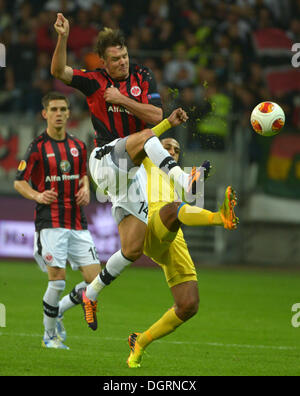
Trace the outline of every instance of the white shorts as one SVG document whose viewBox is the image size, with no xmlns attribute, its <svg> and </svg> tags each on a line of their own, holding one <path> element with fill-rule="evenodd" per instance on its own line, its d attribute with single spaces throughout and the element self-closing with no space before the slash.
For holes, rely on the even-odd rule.
<svg viewBox="0 0 300 396">
<path fill-rule="evenodd" d="M 91 235 L 88 230 L 73 230 L 62 228 L 50 228 L 48 229 L 43 229 L 39 232 L 35 232 L 34 245 L 34 256 L 42 271 L 47 272 L 47 266 L 53 267 L 66 268 L 67 259 L 74 271 L 81 267 L 93 264 L 99 264 L 99 258 Z"/>
<path fill-rule="evenodd" d="M 122 208 L 126 214 L 132 214 L 140 220 L 147 224 L 148 220 L 147 180 L 145 172 L 139 167 L 132 167 L 129 171 L 125 163 L 125 159 L 120 159 L 118 167 L 113 160 L 112 155 L 114 147 L 121 139 L 117 139 L 102 147 L 98 147 L 93 150 L 90 156 L 89 163 L 89 167 L 91 175 L 98 188 L 97 193 L 97 199 L 99 200 L 99 191 L 103 198 L 105 192 L 109 198 L 112 204 L 112 214 L 118 224 L 121 218 L 116 214 L 116 208 Z"/>
</svg>

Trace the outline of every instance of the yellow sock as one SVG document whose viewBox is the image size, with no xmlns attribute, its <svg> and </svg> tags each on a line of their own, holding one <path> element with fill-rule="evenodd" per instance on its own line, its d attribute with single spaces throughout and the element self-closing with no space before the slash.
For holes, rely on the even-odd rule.
<svg viewBox="0 0 300 396">
<path fill-rule="evenodd" d="M 196 206 L 193 206 L 183 203 L 178 208 L 177 216 L 180 222 L 186 225 L 193 226 L 202 226 L 219 225 L 223 225 L 223 221 L 219 212 L 212 212 Z"/>
<path fill-rule="evenodd" d="M 140 347 L 144 349 L 148 345 L 153 341 L 162 337 L 172 332 L 179 326 L 184 322 L 180 319 L 179 319 L 175 312 L 175 308 L 171 308 L 170 310 L 165 313 L 162 317 L 147 330 L 139 335 L 137 340 Z"/>
<path fill-rule="evenodd" d="M 155 135 L 158 137 L 164 133 L 166 131 L 171 128 L 171 125 L 168 119 L 164 119 L 164 120 L 159 123 L 159 124 L 152 128 L 151 128 Z"/>
</svg>

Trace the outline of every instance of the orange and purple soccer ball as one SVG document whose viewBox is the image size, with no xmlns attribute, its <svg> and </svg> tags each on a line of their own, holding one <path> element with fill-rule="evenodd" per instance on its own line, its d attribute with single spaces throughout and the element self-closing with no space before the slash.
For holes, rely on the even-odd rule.
<svg viewBox="0 0 300 396">
<path fill-rule="evenodd" d="M 258 104 L 253 110 L 251 116 L 251 124 L 255 132 L 263 136 L 272 136 L 278 134 L 284 125 L 285 123 L 285 115 L 283 109 L 276 103 L 268 101 Z"/>
</svg>

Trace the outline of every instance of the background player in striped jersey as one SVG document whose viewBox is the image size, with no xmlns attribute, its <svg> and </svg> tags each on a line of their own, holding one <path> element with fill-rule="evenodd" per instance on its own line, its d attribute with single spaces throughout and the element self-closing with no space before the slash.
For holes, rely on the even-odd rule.
<svg viewBox="0 0 300 396">
<path fill-rule="evenodd" d="M 108 165 L 113 169 L 118 165 L 120 159 L 126 159 L 128 166 L 126 173 L 132 166 L 140 165 L 146 153 L 156 166 L 162 168 L 169 176 L 174 178 L 185 191 L 189 190 L 191 186 L 191 177 L 181 169 L 170 155 L 162 146 L 152 129 L 143 129 L 148 124 L 157 124 L 162 118 L 162 113 L 160 96 L 157 92 L 155 79 L 150 69 L 142 66 L 129 64 L 129 59 L 123 36 L 117 31 L 106 29 L 98 34 L 97 51 L 105 67 L 94 71 L 78 70 L 67 65 L 67 43 L 69 32 L 69 22 L 60 12 L 54 26 L 58 36 L 57 44 L 52 58 L 51 71 L 53 76 L 78 89 L 86 95 L 91 114 L 91 118 L 96 134 L 96 144 L 102 148 L 94 149 L 90 159 L 90 167 L 93 178 L 98 184 L 103 184 L 101 180 L 101 168 Z M 127 199 L 127 191 L 118 192 L 117 196 L 111 197 L 113 204 L 113 214 L 118 224 L 121 243 L 121 249 L 110 258 L 100 276 L 103 284 L 107 285 L 126 267 L 142 255 L 147 221 L 147 195 L 145 191 L 145 183 L 138 170 L 132 182 L 136 184 L 139 199 L 134 203 Z M 166 129 L 186 121 L 188 115 L 179 108 L 173 116 L 174 124 L 165 119 L 160 127 Z M 196 171 L 192 178 L 196 182 L 200 177 L 200 171 Z M 114 183 L 108 179 L 104 180 L 108 186 Z M 143 203 L 143 210 L 140 210 Z"/>
<path fill-rule="evenodd" d="M 87 222 L 82 207 L 88 205 L 90 198 L 89 182 L 86 170 L 87 151 L 84 143 L 66 132 L 66 126 L 70 112 L 67 98 L 59 93 L 51 92 L 44 97 L 42 114 L 47 122 L 47 129 L 31 143 L 23 159 L 20 163 L 14 184 L 16 190 L 23 196 L 37 203 L 35 211 L 35 229 L 34 256 L 43 271 L 48 271 L 48 286 L 43 298 L 45 331 L 42 345 L 49 348 L 55 348 L 68 349 L 57 336 L 57 326 L 61 329 L 62 323 L 59 317 L 65 310 L 80 303 L 77 296 L 78 289 L 86 286 L 101 270 L 95 246 L 90 233 L 87 229 Z M 73 269 L 81 269 L 84 281 L 75 287 L 70 294 L 64 297 L 59 305 L 59 299 L 65 287 L 65 267 L 68 259 Z"/>
</svg>

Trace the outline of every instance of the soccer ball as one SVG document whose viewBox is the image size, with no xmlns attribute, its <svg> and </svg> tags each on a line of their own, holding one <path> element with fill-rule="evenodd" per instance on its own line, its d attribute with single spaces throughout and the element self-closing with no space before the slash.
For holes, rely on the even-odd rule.
<svg viewBox="0 0 300 396">
<path fill-rule="evenodd" d="M 273 102 L 262 102 L 255 107 L 252 112 L 251 117 L 251 123 L 254 131 L 263 136 L 271 136 L 275 135 L 280 132 L 285 123 L 285 115 L 281 107 L 277 104 Z"/>
</svg>

